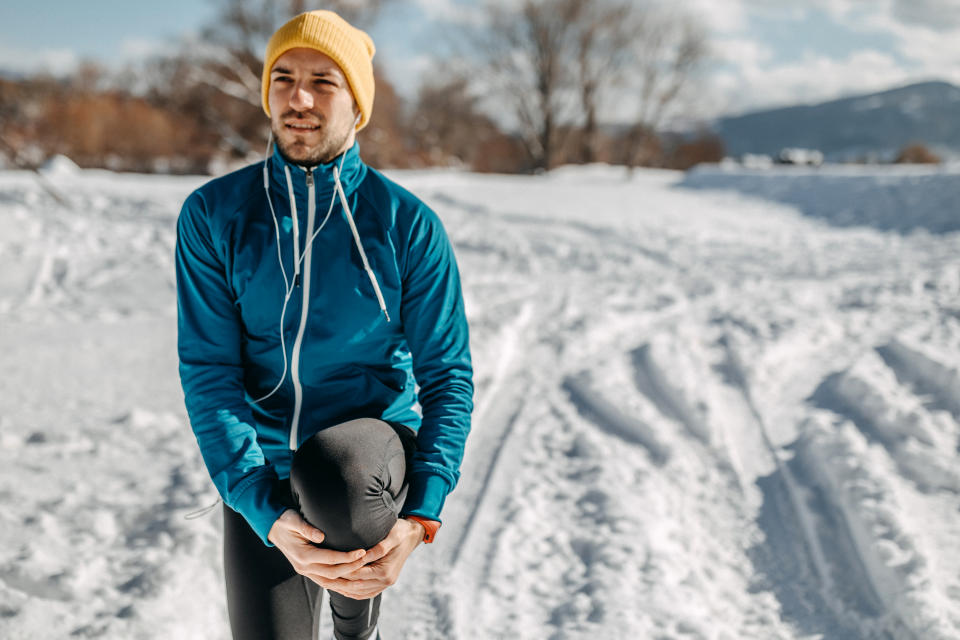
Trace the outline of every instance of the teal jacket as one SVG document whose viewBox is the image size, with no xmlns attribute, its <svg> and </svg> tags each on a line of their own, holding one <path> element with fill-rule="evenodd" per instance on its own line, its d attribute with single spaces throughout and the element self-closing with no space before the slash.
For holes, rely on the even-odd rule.
<svg viewBox="0 0 960 640">
<path fill-rule="evenodd" d="M 264 542 L 273 523 L 285 509 L 272 494 L 277 479 L 288 477 L 293 450 L 321 429 L 363 416 L 401 422 L 417 431 L 417 448 L 410 470 L 410 488 L 402 513 L 438 520 L 445 498 L 457 482 L 472 409 L 472 369 L 459 274 L 451 246 L 438 216 L 414 196 L 363 163 L 356 144 L 333 163 L 308 170 L 287 162 L 275 151 L 266 166 L 259 162 L 207 183 L 187 197 L 178 219 L 176 255 L 179 371 L 190 421 L 209 473 L 225 503 L 244 516 Z M 336 195 L 333 171 L 335 165 L 373 276 L 366 272 L 343 206 Z M 372 278 L 376 278 L 387 312 L 382 312 Z"/>
</svg>

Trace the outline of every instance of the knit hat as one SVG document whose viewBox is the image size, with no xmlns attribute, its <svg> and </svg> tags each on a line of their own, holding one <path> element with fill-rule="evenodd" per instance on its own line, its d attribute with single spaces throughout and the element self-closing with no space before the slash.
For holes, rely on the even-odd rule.
<svg viewBox="0 0 960 640">
<path fill-rule="evenodd" d="M 367 33 L 352 26 L 333 11 L 317 10 L 298 15 L 279 28 L 270 39 L 266 49 L 262 79 L 262 107 L 270 117 L 268 98 L 270 83 L 270 70 L 278 58 L 289 49 L 301 47 L 314 49 L 330 57 L 343 71 L 361 114 L 360 120 L 356 127 L 358 131 L 368 124 L 372 111 L 375 89 L 372 61 L 375 51 L 374 43 Z"/>
</svg>

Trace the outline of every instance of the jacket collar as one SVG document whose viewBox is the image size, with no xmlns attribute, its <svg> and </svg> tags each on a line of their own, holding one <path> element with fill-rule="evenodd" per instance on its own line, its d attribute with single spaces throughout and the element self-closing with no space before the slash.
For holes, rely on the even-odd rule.
<svg viewBox="0 0 960 640">
<path fill-rule="evenodd" d="M 332 162 L 311 167 L 317 198 L 329 197 L 333 194 L 335 187 L 333 168 L 336 166 L 340 172 L 340 180 L 346 195 L 352 193 L 363 179 L 366 172 L 366 167 L 359 155 L 359 143 L 355 142 L 343 155 L 336 157 Z M 285 167 L 289 168 L 295 193 L 298 199 L 305 198 L 307 193 L 306 180 L 307 167 L 288 162 L 279 152 L 275 143 L 270 163 L 270 179 L 273 186 L 283 194 L 287 194 L 287 182 L 285 172 Z"/>
</svg>

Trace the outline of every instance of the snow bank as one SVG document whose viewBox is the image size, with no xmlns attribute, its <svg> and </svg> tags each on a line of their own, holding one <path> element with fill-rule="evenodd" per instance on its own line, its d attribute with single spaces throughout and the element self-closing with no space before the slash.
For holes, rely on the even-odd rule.
<svg viewBox="0 0 960 640">
<path fill-rule="evenodd" d="M 43 175 L 52 179 L 78 175 L 81 170 L 79 166 L 69 158 L 63 155 L 54 155 L 43 164 L 40 171 Z"/>
<path fill-rule="evenodd" d="M 922 229 L 939 234 L 960 230 L 960 220 L 956 207 L 960 199 L 960 171 L 956 168 L 875 167 L 853 168 L 832 166 L 819 169 L 783 168 L 768 170 L 726 169 L 714 166 L 700 166 L 688 172 L 678 186 L 686 189 L 707 190 L 732 190 L 742 194 L 795 206 L 804 214 L 840 226 L 869 226 L 883 230 L 905 232 Z"/>
</svg>

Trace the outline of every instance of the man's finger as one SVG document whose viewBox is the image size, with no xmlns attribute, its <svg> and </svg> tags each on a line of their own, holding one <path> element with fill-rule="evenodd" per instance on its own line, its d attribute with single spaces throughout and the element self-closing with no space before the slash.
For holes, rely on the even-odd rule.
<svg viewBox="0 0 960 640">
<path fill-rule="evenodd" d="M 311 547 L 304 552 L 304 564 L 313 565 L 334 565 L 350 564 L 361 560 L 366 563 L 366 551 L 362 549 L 344 552 L 314 547 Z"/>
<path fill-rule="evenodd" d="M 310 579 L 323 588 L 356 599 L 361 599 L 362 594 L 352 589 L 349 582 L 338 579 L 331 579 L 315 574 L 304 574 Z"/>
<path fill-rule="evenodd" d="M 310 545 L 305 545 L 291 551 L 287 557 L 298 573 L 305 575 L 312 573 L 317 573 L 327 578 L 334 578 L 354 570 L 365 564 L 363 549 L 345 553 L 321 548 Z"/>
<path fill-rule="evenodd" d="M 367 551 L 365 557 L 364 555 L 365 565 L 374 562 L 386 556 L 396 545 L 394 544 L 388 544 L 388 539 L 385 539 Z"/>
<path fill-rule="evenodd" d="M 304 521 L 304 523 L 301 528 L 300 533 L 305 539 L 318 544 L 324 540 L 325 536 L 323 532 L 316 528 L 310 525 Z"/>
<path fill-rule="evenodd" d="M 338 579 L 355 571 L 364 565 L 365 560 L 361 558 L 351 563 L 345 563 L 332 565 L 325 563 L 313 563 L 306 566 L 305 569 L 310 572 L 315 573 L 327 579 Z"/>
<path fill-rule="evenodd" d="M 383 568 L 378 565 L 365 564 L 352 572 L 341 577 L 352 582 L 367 580 L 375 580 L 379 578 L 383 575 Z"/>
</svg>

